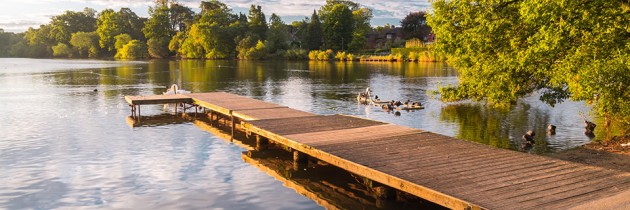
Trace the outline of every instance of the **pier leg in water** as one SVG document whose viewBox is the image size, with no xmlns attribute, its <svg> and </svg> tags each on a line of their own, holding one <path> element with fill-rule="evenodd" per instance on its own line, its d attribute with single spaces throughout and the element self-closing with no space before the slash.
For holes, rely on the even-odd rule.
<svg viewBox="0 0 630 210">
<path fill-rule="evenodd" d="M 233 114 L 232 116 L 232 111 L 230 111 L 231 125 L 231 140 L 235 139 L 234 138 L 235 132 L 235 125 L 236 127 L 235 118 Z"/>
<path fill-rule="evenodd" d="M 307 165 L 308 161 L 308 156 L 305 154 L 296 150 L 294 150 L 293 153 L 293 160 L 294 158 L 293 165 L 293 169 L 297 171 L 300 167 L 304 167 Z"/>
<path fill-rule="evenodd" d="M 266 147 L 269 141 L 265 138 L 259 135 L 255 135 L 256 137 L 256 150 L 260 151 L 261 150 L 266 149 Z"/>
<path fill-rule="evenodd" d="M 215 115 L 213 111 L 211 110 L 209 111 L 210 121 L 210 125 L 215 125 Z"/>
<path fill-rule="evenodd" d="M 393 188 L 386 186 L 376 186 L 378 187 L 373 187 L 374 193 L 377 199 L 382 200 L 388 200 L 396 198 L 396 192 Z"/>
</svg>

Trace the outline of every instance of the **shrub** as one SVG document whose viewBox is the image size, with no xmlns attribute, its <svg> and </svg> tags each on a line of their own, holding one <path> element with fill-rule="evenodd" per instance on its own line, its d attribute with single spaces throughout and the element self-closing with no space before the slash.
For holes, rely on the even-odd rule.
<svg viewBox="0 0 630 210">
<path fill-rule="evenodd" d="M 354 55 L 349 53 L 349 54 L 346 55 L 346 60 L 350 61 L 354 61 L 355 58 Z"/>
<path fill-rule="evenodd" d="M 408 60 L 412 62 L 414 62 L 418 60 L 418 54 L 415 52 L 410 52 L 408 55 Z"/>
<path fill-rule="evenodd" d="M 317 60 L 317 57 L 319 53 L 319 50 L 313 50 L 308 53 L 308 58 L 311 60 Z"/>
<path fill-rule="evenodd" d="M 335 57 L 335 59 L 336 59 L 340 61 L 345 61 L 346 59 L 346 53 L 344 52 L 338 51 Z"/>
<path fill-rule="evenodd" d="M 288 60 L 305 60 L 310 58 L 310 53 L 307 53 L 307 51 L 303 49 L 288 49 L 284 55 L 284 58 Z"/>
</svg>

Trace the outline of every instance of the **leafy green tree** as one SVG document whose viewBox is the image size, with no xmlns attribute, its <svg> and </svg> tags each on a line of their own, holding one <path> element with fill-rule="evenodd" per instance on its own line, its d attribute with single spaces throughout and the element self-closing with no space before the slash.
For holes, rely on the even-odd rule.
<svg viewBox="0 0 630 210">
<path fill-rule="evenodd" d="M 250 8 L 248 17 L 249 19 L 248 24 L 248 28 L 252 37 L 257 40 L 266 40 L 267 30 L 268 32 L 268 26 L 266 20 L 265 14 L 262 11 L 262 10 L 261 6 L 259 6 L 251 5 Z"/>
<path fill-rule="evenodd" d="M 115 50 L 115 41 L 114 37 L 122 33 L 122 28 L 120 24 L 119 16 L 114 10 L 110 9 L 105 9 L 99 13 L 97 21 L 98 26 L 96 31 L 99 36 L 99 43 L 100 47 L 107 51 L 111 51 Z"/>
<path fill-rule="evenodd" d="M 454 58 L 452 62 L 460 73 L 460 81 L 457 87 L 445 87 L 440 89 L 442 100 L 451 101 L 467 98 L 478 100 L 485 100 L 496 106 L 508 106 L 513 103 L 520 97 L 533 93 L 539 94 L 541 100 L 553 105 L 567 99 L 584 100 L 595 105 L 594 112 L 606 118 L 606 126 L 614 120 L 626 125 L 626 133 L 630 132 L 630 88 L 630 46 L 630 31 L 628 25 L 630 21 L 630 6 L 627 2 L 615 1 L 564 0 L 552 1 L 487 1 L 472 3 L 468 1 L 437 0 L 432 3 L 434 9 L 427 20 L 437 37 L 436 49 Z"/>
<path fill-rule="evenodd" d="M 78 32 L 73 34 L 71 39 L 70 43 L 77 51 L 79 57 L 87 57 L 94 58 L 98 56 L 99 48 L 99 35 L 95 32 Z"/>
<path fill-rule="evenodd" d="M 171 30 L 174 31 L 185 31 L 190 24 L 191 26 L 194 16 L 194 11 L 190 8 L 183 5 L 177 3 L 173 3 L 172 5 L 171 3 L 169 10 L 170 14 L 170 18 Z"/>
<path fill-rule="evenodd" d="M 141 18 L 131 10 L 128 8 L 121 8 L 117 13 L 119 23 L 118 24 L 121 30 L 120 31 L 121 34 L 126 34 L 130 35 L 133 39 L 142 40 L 146 40 L 146 39 L 142 31 L 144 27 L 144 22 L 147 21 L 143 18 Z"/>
<path fill-rule="evenodd" d="M 73 55 L 73 51 L 71 47 L 64 43 L 60 43 L 57 45 L 52 47 L 54 57 L 72 57 Z"/>
<path fill-rule="evenodd" d="M 323 35 L 321 24 L 318 14 L 314 11 L 310 19 L 310 21 L 307 27 L 308 34 L 307 37 L 307 48 L 310 50 L 316 50 L 320 49 L 321 45 L 322 45 Z"/>
<path fill-rule="evenodd" d="M 163 58 L 168 57 L 169 53 L 168 49 L 168 45 L 172 36 L 175 35 L 170 22 L 169 11 L 168 6 L 158 6 L 154 7 L 150 7 L 149 10 L 150 17 L 142 30 L 148 40 L 147 44 L 149 49 L 149 56 L 156 58 Z"/>
<path fill-rule="evenodd" d="M 96 12 L 94 9 L 89 8 L 85 8 L 83 12 L 67 11 L 60 15 L 52 17 L 50 25 L 51 28 L 50 33 L 50 38 L 54 40 L 54 42 L 61 43 L 69 43 L 72 34 L 81 31 L 86 32 L 90 32 L 96 30 L 96 20 L 95 16 Z"/>
<path fill-rule="evenodd" d="M 323 20 L 323 32 L 324 44 L 328 49 L 339 50 L 343 50 L 347 49 L 348 44 L 352 41 L 352 37 L 354 22 L 352 11 L 344 4 L 335 4 L 332 8 L 327 14 Z"/>
<path fill-rule="evenodd" d="M 178 52 L 182 58 L 204 58 L 204 50 L 201 44 L 202 41 L 201 36 L 201 30 L 198 24 L 193 24 L 189 30 L 187 31 L 187 35 L 182 37 L 184 41 L 181 41 L 181 46 L 178 48 Z"/>
<path fill-rule="evenodd" d="M 120 34 L 116 36 L 115 37 L 115 49 L 117 50 L 121 49 L 128 43 L 133 40 L 131 36 L 128 34 Z"/>
<path fill-rule="evenodd" d="M 52 57 L 52 51 L 51 47 L 56 44 L 50 37 L 51 25 L 42 25 L 37 29 L 29 28 L 24 35 L 25 45 L 19 45 L 21 46 L 25 46 L 26 48 L 22 53 L 28 57 L 35 57 L 39 58 L 46 57 Z"/>
<path fill-rule="evenodd" d="M 367 45 L 367 35 L 372 29 L 370 23 L 370 21 L 373 16 L 371 10 L 367 8 L 360 8 L 352 12 L 354 21 L 354 28 L 352 34 L 352 40 L 348 46 L 349 50 L 355 52 L 365 48 Z"/>
<path fill-rule="evenodd" d="M 401 22 L 401 27 L 403 28 L 404 34 L 405 39 L 417 38 L 422 40 L 426 40 L 426 36 L 427 37 L 431 31 L 431 27 L 427 25 L 426 15 L 427 17 L 427 13 L 423 11 L 418 12 L 413 12 L 407 15 Z"/>
<path fill-rule="evenodd" d="M 341 4 L 346 6 L 346 7 L 352 11 L 356 11 L 356 10 L 360 9 L 360 4 L 356 3 L 352 1 L 344 0 L 326 0 L 326 3 L 321 7 L 319 11 L 319 15 L 321 19 L 326 19 L 328 15 L 332 12 L 334 8 L 337 4 Z"/>
<path fill-rule="evenodd" d="M 128 8 L 122 8 L 117 12 L 111 9 L 104 10 L 99 13 L 97 21 L 97 28 L 96 30 L 100 38 L 99 41 L 99 46 L 108 52 L 112 52 L 116 49 L 115 42 L 115 36 L 122 34 L 129 34 L 133 39 L 145 40 L 145 37 L 141 29 L 144 27 L 144 20 L 136 15 L 135 13 Z"/>
<path fill-rule="evenodd" d="M 275 53 L 281 51 L 286 51 L 288 48 L 288 35 L 287 28 L 285 24 L 280 17 L 273 13 L 270 18 L 270 25 L 267 37 L 267 42 L 266 46 L 268 53 Z"/>
<path fill-rule="evenodd" d="M 215 59 L 235 58 L 236 40 L 233 38 L 236 36 L 235 32 L 238 27 L 236 23 L 238 22 L 239 16 L 232 13 L 230 9 L 224 4 L 215 0 L 207 2 L 202 2 L 202 13 L 198 23 L 194 23 L 187 38 L 195 40 L 184 44 L 188 45 L 184 49 L 194 50 L 191 53 L 185 52 L 181 54 L 193 55 L 197 55 L 198 49 L 196 46 L 201 46 L 205 55 L 204 58 Z"/>
<path fill-rule="evenodd" d="M 148 51 L 150 56 L 154 58 L 166 58 L 170 56 L 170 52 L 168 48 L 168 45 L 170 41 L 168 37 L 164 37 L 162 38 L 152 38 L 147 41 Z"/>
<path fill-rule="evenodd" d="M 16 56 L 12 50 L 11 51 L 12 46 L 13 46 L 19 43 L 23 40 L 23 34 L 18 34 L 10 32 L 6 32 L 2 29 L 0 27 L 0 57 L 7 57 Z"/>
<path fill-rule="evenodd" d="M 304 18 L 303 20 L 299 21 L 294 21 L 289 25 L 287 25 L 288 29 L 288 32 L 294 36 L 290 37 L 289 38 L 290 44 L 289 48 L 298 48 L 307 47 L 307 38 L 308 32 L 307 30 L 308 24 L 310 20 L 309 18 Z"/>
<path fill-rule="evenodd" d="M 179 31 L 181 32 L 177 32 L 175 36 L 173 36 L 169 43 L 168 47 L 171 52 L 175 52 L 177 56 L 178 57 L 182 57 L 179 51 L 187 37 L 187 35 L 185 32 Z"/>
<path fill-rule="evenodd" d="M 147 45 L 142 42 L 138 40 L 132 40 L 121 48 L 119 52 L 118 54 L 117 52 L 116 58 L 121 59 L 138 59 L 147 58 L 148 56 L 148 52 Z"/>
</svg>

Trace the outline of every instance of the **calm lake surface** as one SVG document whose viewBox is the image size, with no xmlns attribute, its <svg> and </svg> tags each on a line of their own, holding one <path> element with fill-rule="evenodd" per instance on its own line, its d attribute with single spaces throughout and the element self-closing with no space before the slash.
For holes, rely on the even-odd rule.
<svg viewBox="0 0 630 210">
<path fill-rule="evenodd" d="M 95 209 L 191 209 L 206 208 L 229 209 L 321 209 L 320 203 L 301 195 L 260 168 L 243 160 L 242 154 L 246 149 L 209 132 L 190 122 L 167 123 L 131 128 L 125 119 L 131 112 L 123 97 L 127 95 L 142 95 L 161 94 L 171 83 L 193 92 L 224 91 L 275 103 L 318 114 L 347 114 L 412 127 L 497 147 L 532 153 L 556 152 L 587 143 L 591 140 L 583 134 L 583 127 L 579 112 L 588 112 L 590 108 L 581 102 L 565 102 L 553 108 L 538 101 L 538 96 L 533 95 L 522 100 L 510 110 L 495 110 L 478 103 L 465 102 L 454 104 L 445 104 L 427 94 L 427 90 L 434 90 L 441 85 L 457 84 L 457 71 L 443 63 L 372 63 L 284 62 L 199 61 L 195 60 L 134 62 L 129 61 L 0 59 L 0 184 L 0 209 Z M 426 109 L 410 112 L 402 111 L 399 117 L 375 107 L 356 104 L 356 95 L 369 86 L 380 98 L 394 100 L 409 99 L 422 102 Z M 530 128 L 537 132 L 535 147 L 528 150 L 521 150 L 521 136 Z M 143 106 L 142 116 L 169 116 L 162 106 Z M 559 126 L 555 136 L 544 135 L 548 123 Z"/>
</svg>

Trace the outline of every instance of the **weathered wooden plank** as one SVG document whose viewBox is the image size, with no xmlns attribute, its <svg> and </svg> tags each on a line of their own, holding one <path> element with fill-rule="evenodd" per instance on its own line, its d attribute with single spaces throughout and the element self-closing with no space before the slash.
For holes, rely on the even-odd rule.
<svg viewBox="0 0 630 210">
<path fill-rule="evenodd" d="M 125 96 L 125 99 L 128 104 L 133 105 L 144 105 L 157 104 L 180 103 L 192 103 L 192 98 L 181 94 L 171 94 L 169 95 L 162 95 L 140 96 Z"/>
<path fill-rule="evenodd" d="M 618 189 L 610 188 L 600 193 L 591 193 L 583 195 L 578 198 L 571 199 L 571 202 L 561 202 L 551 203 L 544 206 L 544 208 L 553 209 L 567 209 L 571 210 L 596 209 L 630 209 L 630 186 L 626 186 L 624 192 L 624 188 L 616 188 Z"/>
<path fill-rule="evenodd" d="M 569 197 L 589 191 L 600 189 L 613 185 L 618 184 L 619 179 L 610 179 L 610 176 L 617 176 L 613 173 L 597 173 L 590 176 L 562 181 L 563 182 L 555 182 L 554 184 L 527 190 L 521 190 L 516 193 L 507 195 L 499 195 L 494 197 L 498 205 L 511 205 L 518 206 L 521 208 L 525 208 L 538 205 L 545 202 L 543 201 L 554 200 L 559 201 L 560 199 Z M 630 182 L 630 180 L 626 180 L 626 182 Z"/>
<path fill-rule="evenodd" d="M 271 132 L 281 135 L 288 135 L 302 133 L 308 133 L 337 130 L 354 128 L 365 127 L 376 125 L 382 125 L 386 123 L 339 115 L 331 115 L 327 116 L 322 116 L 304 117 L 284 119 L 275 119 L 247 122 L 253 125 L 262 127 Z"/>
<path fill-rule="evenodd" d="M 285 107 L 280 108 L 258 109 L 242 110 L 234 111 L 233 114 L 234 116 L 244 120 L 260 120 L 271 119 L 290 118 L 316 116 L 316 115 L 311 113 L 297 110 Z"/>
<path fill-rule="evenodd" d="M 367 141 L 374 139 L 378 139 L 424 132 L 419 130 L 388 124 L 383 124 L 379 125 L 362 127 L 357 127 L 350 125 L 345 125 L 345 127 L 340 126 L 336 128 L 348 128 L 347 129 L 337 130 L 328 130 L 323 127 L 319 130 L 326 130 L 328 131 L 323 131 L 304 133 L 286 135 L 287 138 L 291 138 L 301 143 L 310 144 L 314 146 L 323 145 L 330 143 L 341 142 L 351 140 L 360 139 Z M 364 125 L 362 123 L 358 123 L 356 126 Z M 346 127 L 352 127 L 351 129 Z"/>
<path fill-rule="evenodd" d="M 580 200 L 582 196 L 598 194 L 605 195 L 605 194 L 612 195 L 616 195 L 613 192 L 619 193 L 629 188 L 630 179 L 612 180 L 599 179 L 597 180 L 590 180 L 581 182 L 573 186 L 567 187 L 562 186 L 561 190 L 557 190 L 557 194 L 544 194 L 534 199 L 530 200 L 526 203 L 519 203 L 518 206 L 520 206 L 524 209 L 540 209 L 547 205 L 555 203 L 557 204 L 561 203 L 574 204 L 574 200 Z"/>
<path fill-rule="evenodd" d="M 227 110 L 235 111 L 240 110 L 265 109 L 274 108 L 286 108 L 286 106 L 283 106 L 250 98 L 227 93 L 221 92 L 215 92 L 211 93 L 200 93 L 184 94 L 187 96 L 193 98 L 196 103 L 204 107 L 212 109 L 221 112 L 225 114 L 229 114 L 229 111 L 224 111 Z"/>
</svg>

